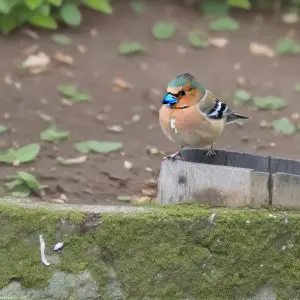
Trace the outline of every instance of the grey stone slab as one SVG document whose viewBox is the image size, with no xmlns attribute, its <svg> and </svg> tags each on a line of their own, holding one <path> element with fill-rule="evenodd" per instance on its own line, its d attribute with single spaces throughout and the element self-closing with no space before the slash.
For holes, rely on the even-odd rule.
<svg viewBox="0 0 300 300">
<path fill-rule="evenodd" d="M 270 159 L 268 156 L 264 156 L 258 155 L 252 153 L 248 153 L 232 152 L 228 151 L 226 154 L 226 165 L 229 166 L 243 168 L 252 169 L 259 172 L 269 172 L 270 164 Z"/>
<path fill-rule="evenodd" d="M 272 175 L 272 205 L 277 206 L 282 206 L 294 208 L 300 208 L 300 176 L 283 173 L 277 173 Z"/>
<path fill-rule="evenodd" d="M 267 178 L 264 174 L 255 175 L 253 170 L 204 164 L 197 164 L 189 162 L 177 160 L 167 160 L 162 162 L 158 188 L 158 198 L 161 204 L 165 204 L 189 202 L 197 202 L 203 204 L 208 204 L 212 206 L 239 207 L 250 206 L 259 207 L 265 205 L 268 199 Z M 256 190 L 252 191 L 253 186 Z"/>
<path fill-rule="evenodd" d="M 222 150 L 215 150 L 215 151 L 217 155 L 215 156 L 206 156 L 208 150 L 204 149 L 188 148 L 184 148 L 181 152 L 184 159 L 186 161 L 197 163 L 201 163 L 217 165 L 225 165 L 226 157 L 226 151 Z"/>
<path fill-rule="evenodd" d="M 281 158 L 271 158 L 270 163 L 270 173 L 272 173 L 273 174 L 278 172 L 283 173 L 298 175 L 300 175 L 300 161 L 296 160 L 292 160 Z"/>
<path fill-rule="evenodd" d="M 269 173 L 263 172 L 252 171 L 251 174 L 251 179 L 250 198 L 248 204 L 248 206 L 253 207 L 267 207 L 271 205 L 270 200 L 270 194 L 269 190 L 270 186 L 270 182 L 271 178 Z"/>
<path fill-rule="evenodd" d="M 151 209 L 144 207 L 125 206 L 103 205 L 92 205 L 70 204 L 58 204 L 33 201 L 35 200 L 28 198 L 24 198 L 4 197 L 0 199 L 0 204 L 3 203 L 13 205 L 18 205 L 22 206 L 26 208 L 37 208 L 42 207 L 57 210 L 78 210 L 83 212 L 94 213 L 141 213 L 150 212 Z"/>
</svg>

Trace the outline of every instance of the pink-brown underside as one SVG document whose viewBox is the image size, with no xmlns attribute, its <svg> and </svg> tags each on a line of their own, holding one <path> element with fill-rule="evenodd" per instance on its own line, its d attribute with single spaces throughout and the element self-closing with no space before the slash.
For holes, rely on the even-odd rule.
<svg viewBox="0 0 300 300">
<path fill-rule="evenodd" d="M 195 105 L 194 106 L 184 109 L 171 109 L 164 105 L 164 106 L 161 107 L 160 112 L 160 121 L 162 126 L 167 129 L 169 126 L 169 121 L 170 117 L 174 117 L 176 121 L 176 128 L 181 131 L 193 131 L 198 128 L 197 127 L 200 122 L 207 122 L 206 119 L 203 114 L 202 115 Z"/>
</svg>

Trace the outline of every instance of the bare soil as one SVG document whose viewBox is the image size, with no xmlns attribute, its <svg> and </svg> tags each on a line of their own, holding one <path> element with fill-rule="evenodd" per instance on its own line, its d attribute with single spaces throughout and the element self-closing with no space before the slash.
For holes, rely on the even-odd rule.
<svg viewBox="0 0 300 300">
<path fill-rule="evenodd" d="M 271 121 L 300 112 L 299 95 L 294 90 L 295 84 L 300 82 L 300 56 L 288 56 L 271 58 L 252 55 L 249 50 L 249 42 L 254 41 L 274 47 L 278 38 L 290 33 L 299 41 L 299 25 L 295 28 L 275 22 L 268 18 L 261 19 L 254 15 L 239 15 L 235 17 L 241 22 L 241 29 L 234 33 L 213 33 L 207 30 L 208 21 L 192 8 L 165 1 L 149 1 L 145 14 L 138 14 L 132 11 L 127 1 L 119 1 L 112 16 L 104 16 L 89 12 L 85 13 L 84 24 L 81 28 L 59 30 L 72 39 L 72 44 L 63 46 L 55 44 L 51 38 L 52 33 L 34 30 L 40 37 L 35 41 L 22 30 L 8 37 L 0 38 L 1 59 L 0 70 L 3 78 L 9 75 L 14 83 L 9 85 L 3 79 L 0 83 L 1 95 L 0 123 L 14 130 L 0 136 L 1 149 L 37 142 L 42 146 L 42 151 L 34 162 L 15 167 L 4 165 L 0 166 L 0 178 L 14 174 L 18 170 L 26 170 L 38 175 L 41 182 L 50 186 L 45 201 L 56 198 L 61 194 L 65 194 L 71 203 L 108 204 L 119 204 L 118 195 L 143 195 L 141 189 L 148 189 L 144 194 L 153 194 L 144 181 L 157 178 L 163 153 L 149 154 L 146 147 L 151 146 L 166 153 L 174 152 L 177 148 L 163 136 L 158 121 L 158 115 L 154 108 L 159 109 L 161 96 L 168 81 L 180 73 L 189 71 L 222 99 L 232 102 L 232 95 L 238 88 L 237 81 L 240 76 L 245 78 L 245 87 L 251 94 L 263 96 L 271 95 L 283 97 L 288 103 L 287 108 L 278 112 L 260 111 L 252 107 L 232 107 L 238 112 L 248 115 L 253 119 L 243 126 L 231 125 L 217 142 L 216 148 L 253 152 L 271 155 L 298 158 L 300 148 L 299 133 L 288 137 L 278 135 L 271 129 L 262 129 L 259 124 L 262 120 Z M 124 150 L 107 155 L 89 154 L 85 163 L 69 166 L 61 165 L 55 157 L 75 157 L 80 155 L 74 147 L 74 143 L 92 139 L 118 141 L 124 144 Z M 39 50 L 52 57 L 58 50 L 71 56 L 76 61 L 72 67 L 55 62 L 44 72 L 34 75 L 22 72 L 18 66 L 26 57 L 26 51 L 36 44 Z M 211 47 L 201 50 L 191 48 L 186 41 L 187 33 L 195 27 L 200 28 L 211 37 L 226 37 L 230 43 L 224 48 Z M 57 85 L 74 83 L 93 97 L 93 101 L 65 106 L 57 90 Z M 71 135 L 68 140 L 53 144 L 41 141 L 39 135 L 48 125 L 41 114 L 50 115 L 58 128 L 69 131 Z M 157 41 L 152 37 L 151 28 L 154 20 L 173 20 L 179 25 L 176 34 L 170 41 Z M 118 54 L 117 49 L 120 42 L 137 41 L 149 48 L 146 55 L 127 57 Z M 123 89 L 116 91 L 112 82 L 117 76 L 132 85 L 132 89 Z M 119 124 L 125 130 L 121 133 L 109 132 L 106 127 Z M 124 167 L 124 160 L 133 164 L 129 170 Z M 132 121 L 133 115 L 140 115 L 140 120 Z M 82 53 L 82 44 L 87 52 Z M 98 120 L 105 116 L 107 120 Z"/>
</svg>

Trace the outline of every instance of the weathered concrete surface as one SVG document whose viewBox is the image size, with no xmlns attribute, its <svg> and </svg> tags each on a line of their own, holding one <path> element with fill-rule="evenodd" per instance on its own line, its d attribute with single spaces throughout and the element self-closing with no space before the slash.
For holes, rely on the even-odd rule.
<svg viewBox="0 0 300 300">
<path fill-rule="evenodd" d="M 183 161 L 179 162 L 170 160 L 162 162 L 159 180 L 158 198 L 160 202 L 164 204 L 173 203 L 180 203 L 194 201 L 209 204 L 213 206 L 219 206 L 240 207 L 244 206 L 257 207 L 273 205 L 279 205 L 289 207 L 300 207 L 300 161 L 266 156 L 257 155 L 252 153 L 243 153 L 220 150 L 216 150 L 216 156 L 206 157 L 207 151 L 202 149 L 182 149 Z M 188 180 L 181 180 L 185 178 Z"/>
<path fill-rule="evenodd" d="M 99 299 L 99 293 L 98 289 L 97 284 L 89 272 L 82 272 L 76 275 L 70 274 L 63 272 L 55 272 L 45 288 L 41 289 L 29 289 L 23 288 L 21 284 L 17 281 L 13 281 L 9 283 L 6 287 L 0 290 L 0 299 L 11 299 L 50 300 L 62 300 L 66 299 L 75 300 L 84 300 L 88 299 L 91 300 L 95 299 L 95 300 Z"/>
<path fill-rule="evenodd" d="M 147 213 L 107 213 L 99 215 L 101 222 L 91 231 L 81 230 L 89 216 L 95 217 L 95 212 L 84 213 L 76 210 L 54 210 L 36 206 L 31 208 L 20 206 L 19 201 L 12 201 L 12 205 L 0 204 L 0 267 L 0 299 L 59 299 L 63 300 L 98 299 L 114 300 L 149 299 L 195 300 L 210 299 L 236 299 L 240 300 L 281 299 L 298 299 L 300 288 L 300 272 L 298 239 L 300 230 L 300 214 L 296 212 L 285 213 L 278 211 L 216 208 L 216 223 L 212 225 L 209 221 L 211 209 L 192 205 L 170 206 L 162 208 L 153 206 Z M 38 235 L 43 234 L 46 245 L 46 256 L 51 266 L 44 266 L 40 259 Z M 53 252 L 53 245 L 60 240 L 65 241 L 65 247 L 59 252 Z"/>
<path fill-rule="evenodd" d="M 73 204 L 59 204 L 44 202 L 37 202 L 30 198 L 0 197 L 0 204 L 3 203 L 12 204 L 21 206 L 25 208 L 44 208 L 56 210 L 65 210 L 67 211 L 76 210 L 89 213 L 125 213 L 145 213 L 151 209 L 145 207 L 129 206 L 102 205 L 95 205 Z"/>
<path fill-rule="evenodd" d="M 283 173 L 277 173 L 272 175 L 272 205 L 277 206 L 291 207 L 294 208 L 300 207 L 300 176 Z"/>
<path fill-rule="evenodd" d="M 177 160 L 166 160 L 162 162 L 160 175 L 159 177 L 158 198 L 161 204 L 173 203 L 194 202 L 205 204 L 209 204 L 213 206 L 241 207 L 245 206 L 258 207 L 268 205 L 268 182 L 269 178 L 268 174 L 247 169 L 228 167 L 221 167 L 216 165 L 202 164 L 201 165 L 193 163 Z"/>
</svg>

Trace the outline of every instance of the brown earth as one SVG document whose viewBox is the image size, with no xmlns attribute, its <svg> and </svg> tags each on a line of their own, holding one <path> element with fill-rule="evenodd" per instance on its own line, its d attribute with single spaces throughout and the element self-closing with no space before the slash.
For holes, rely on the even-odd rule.
<svg viewBox="0 0 300 300">
<path fill-rule="evenodd" d="M 278 38 L 290 32 L 299 40 L 299 29 L 275 22 L 268 18 L 262 19 L 254 15 L 238 15 L 237 19 L 241 22 L 241 29 L 234 33 L 214 33 L 207 31 L 210 37 L 224 37 L 229 39 L 229 45 L 223 48 L 211 47 L 204 50 L 191 49 L 186 40 L 187 33 L 195 27 L 206 31 L 208 22 L 193 9 L 161 1 L 150 1 L 144 14 L 135 14 L 126 2 L 121 2 L 116 6 L 113 16 L 104 16 L 89 12 L 85 14 L 83 27 L 76 29 L 62 29 L 62 33 L 72 38 L 72 44 L 65 46 L 55 44 L 51 38 L 52 32 L 36 31 L 40 37 L 36 41 L 22 31 L 0 40 L 1 55 L 0 70 L 3 78 L 9 75 L 14 83 L 0 82 L 1 96 L 1 106 L 0 123 L 15 130 L 0 136 L 0 143 L 2 148 L 39 142 L 42 147 L 41 153 L 34 162 L 15 167 L 1 165 L 0 178 L 13 174 L 18 170 L 28 170 L 39 176 L 41 183 L 50 185 L 46 201 L 56 197 L 61 193 L 65 193 L 70 202 L 112 204 L 120 203 L 115 199 L 120 195 L 142 195 L 141 189 L 145 187 L 145 180 L 152 178 L 156 179 L 163 154 L 149 155 L 146 150 L 149 145 L 167 153 L 175 151 L 176 147 L 163 136 L 158 123 L 158 116 L 153 107 L 159 108 L 162 93 L 168 81 L 180 73 L 189 71 L 220 97 L 229 101 L 234 92 L 238 89 L 237 78 L 243 76 L 246 82 L 246 87 L 251 94 L 264 96 L 271 95 L 283 97 L 288 103 L 288 108 L 278 112 L 257 111 L 252 107 L 234 107 L 238 112 L 249 115 L 252 119 L 243 126 L 231 125 L 217 143 L 217 148 L 245 151 L 295 158 L 299 157 L 299 134 L 287 137 L 276 134 L 270 129 L 261 129 L 259 123 L 263 120 L 270 121 L 299 112 L 299 95 L 294 90 L 295 84 L 300 82 L 300 65 L 299 56 L 270 58 L 252 55 L 249 50 L 249 42 L 254 41 L 274 47 Z M 73 68 L 53 62 L 47 71 L 36 75 L 21 72 L 17 66 L 26 58 L 25 51 L 35 44 L 50 57 L 60 50 L 76 59 Z M 56 156 L 75 157 L 80 155 L 74 148 L 74 143 L 90 139 L 117 141 L 124 143 L 123 151 L 104 156 L 100 154 L 90 154 L 87 161 L 79 165 L 63 166 L 57 162 Z M 74 83 L 93 97 L 93 101 L 86 103 L 76 103 L 69 107 L 61 104 L 61 97 L 57 91 L 58 84 Z M 68 140 L 53 144 L 39 141 L 39 135 L 49 124 L 40 117 L 41 113 L 51 116 L 59 129 L 68 130 L 71 135 Z M 179 27 L 176 34 L 170 41 L 156 41 L 150 33 L 154 20 L 175 20 Z M 138 41 L 148 48 L 147 56 L 122 57 L 117 51 L 118 44 L 127 41 Z M 115 92 L 112 81 L 116 76 L 132 84 L 133 88 Z M 107 126 L 120 125 L 125 129 L 120 133 L 108 132 Z M 123 167 L 125 159 L 134 165 L 130 170 Z M 77 45 L 84 45 L 87 53 L 80 53 Z M 140 115 L 140 121 L 132 122 L 132 115 Z M 107 120 L 99 121 L 99 114 L 107 116 Z"/>
</svg>

